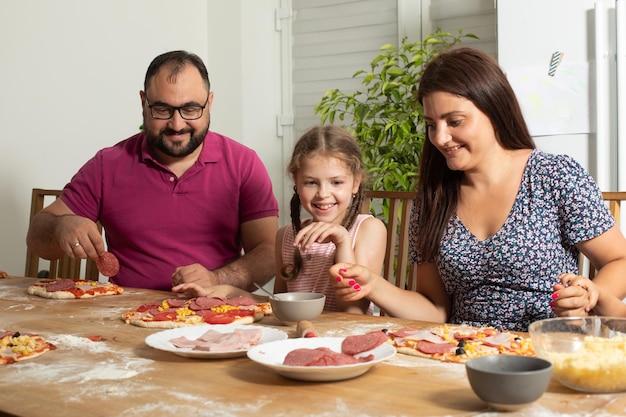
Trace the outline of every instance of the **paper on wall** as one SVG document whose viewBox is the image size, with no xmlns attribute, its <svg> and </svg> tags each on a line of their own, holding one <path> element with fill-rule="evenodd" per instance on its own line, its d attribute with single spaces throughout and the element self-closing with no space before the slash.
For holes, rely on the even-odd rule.
<svg viewBox="0 0 626 417">
<path fill-rule="evenodd" d="M 563 60 L 555 71 L 550 71 L 549 66 L 530 66 L 506 71 L 509 80 L 518 98 L 532 136 L 541 136 L 565 134 L 585 134 L 591 132 L 591 125 L 590 104 L 592 100 L 589 79 L 589 64 L 585 62 L 577 63 L 567 63 Z"/>
</svg>

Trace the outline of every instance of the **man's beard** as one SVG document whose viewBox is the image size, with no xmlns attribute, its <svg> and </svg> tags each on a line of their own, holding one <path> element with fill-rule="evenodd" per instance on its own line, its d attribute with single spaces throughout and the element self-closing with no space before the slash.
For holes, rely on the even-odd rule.
<svg viewBox="0 0 626 417">
<path fill-rule="evenodd" d="M 168 128 L 167 127 L 162 129 L 155 135 L 146 130 L 147 143 L 149 148 L 153 150 L 157 150 L 168 156 L 178 158 L 187 156 L 194 152 L 203 142 L 208 131 L 209 126 L 207 124 L 207 127 L 199 132 L 192 128 L 185 128 L 178 132 Z M 168 145 L 164 138 L 165 135 L 181 134 L 190 133 L 190 141 L 184 146 L 173 145 Z"/>
</svg>

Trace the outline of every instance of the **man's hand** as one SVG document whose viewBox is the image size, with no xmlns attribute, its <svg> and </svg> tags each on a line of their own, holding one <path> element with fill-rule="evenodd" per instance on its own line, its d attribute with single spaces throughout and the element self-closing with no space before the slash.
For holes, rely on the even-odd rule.
<svg viewBox="0 0 626 417">
<path fill-rule="evenodd" d="M 99 255 L 105 251 L 104 241 L 96 223 L 86 218 L 75 215 L 64 215 L 57 217 L 54 232 L 60 247 L 64 253 L 73 258 L 86 258 L 97 259 Z"/>
<path fill-rule="evenodd" d="M 193 283 L 200 287 L 207 288 L 221 283 L 218 276 L 213 272 L 198 263 L 176 268 L 172 276 L 172 286 L 175 287 L 181 284 L 188 284 Z"/>
</svg>

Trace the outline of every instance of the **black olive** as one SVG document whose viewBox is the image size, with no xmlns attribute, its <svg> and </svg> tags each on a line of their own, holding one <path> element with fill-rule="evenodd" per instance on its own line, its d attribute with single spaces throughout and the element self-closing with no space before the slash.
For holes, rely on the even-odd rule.
<svg viewBox="0 0 626 417">
<path fill-rule="evenodd" d="M 20 336 L 20 333 L 19 332 L 15 332 L 12 336 L 14 338 L 16 338 Z"/>
<path fill-rule="evenodd" d="M 389 331 L 390 330 L 385 328 L 381 330 L 382 332 L 387 334 Z"/>
<path fill-rule="evenodd" d="M 460 347 L 456 349 L 455 354 L 456 355 L 462 355 L 466 353 L 464 349 L 461 347 Z"/>
<path fill-rule="evenodd" d="M 460 347 L 464 347 L 466 345 L 466 341 L 465 340 L 461 340 L 458 344 L 457 346 Z"/>
</svg>

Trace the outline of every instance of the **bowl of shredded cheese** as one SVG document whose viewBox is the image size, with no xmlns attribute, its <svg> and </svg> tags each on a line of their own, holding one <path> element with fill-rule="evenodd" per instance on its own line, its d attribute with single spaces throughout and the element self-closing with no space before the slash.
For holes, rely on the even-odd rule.
<svg viewBox="0 0 626 417">
<path fill-rule="evenodd" d="M 626 318 L 593 316 L 587 317 L 564 317 L 540 320 L 533 323 L 529 326 L 529 333 L 538 356 L 550 361 L 553 365 L 553 377 L 563 385 L 574 390 L 592 393 L 605 393 L 626 391 Z"/>
</svg>

